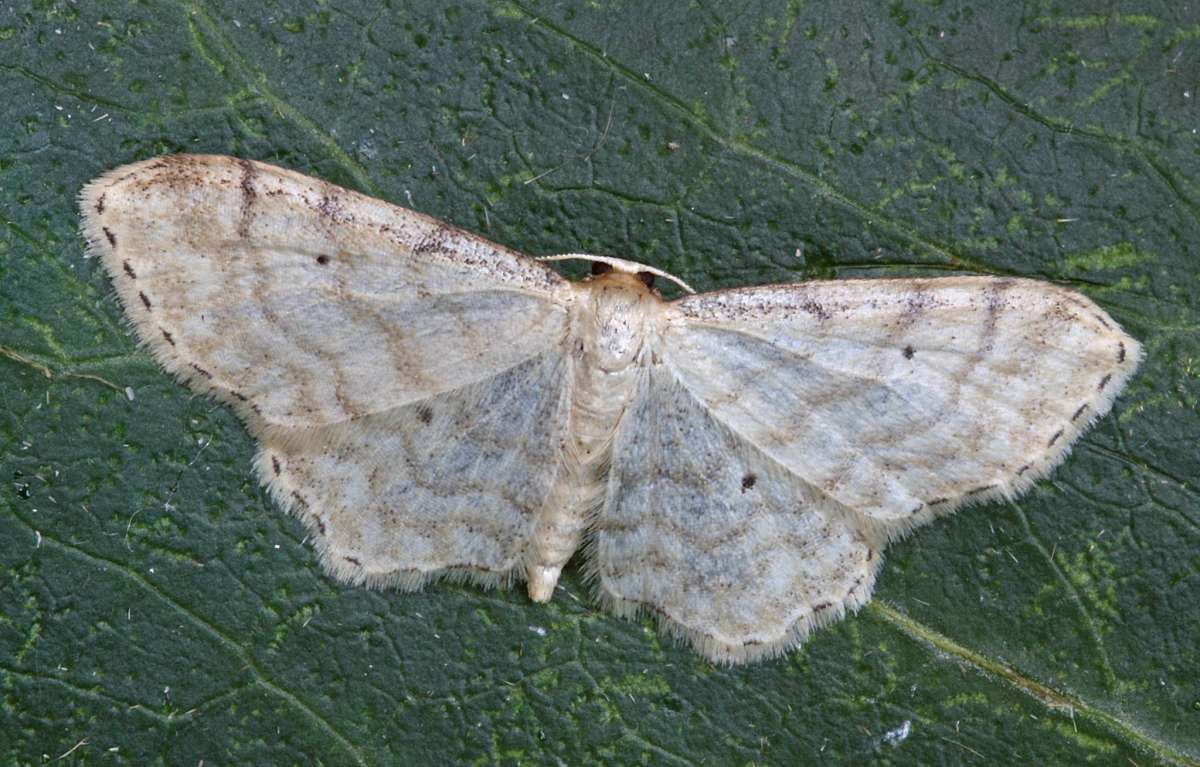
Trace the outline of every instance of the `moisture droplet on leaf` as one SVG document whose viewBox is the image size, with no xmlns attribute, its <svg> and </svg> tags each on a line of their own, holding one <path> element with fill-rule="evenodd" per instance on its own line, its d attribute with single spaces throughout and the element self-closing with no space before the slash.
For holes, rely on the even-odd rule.
<svg viewBox="0 0 1200 767">
<path fill-rule="evenodd" d="M 1087 425 L 1105 413 L 1141 358 L 1139 344 L 1088 298 L 1046 282 L 986 277 L 827 281 L 716 291 L 665 302 L 650 284 L 658 270 L 618 259 L 582 256 L 606 266 L 578 283 L 565 280 L 545 264 L 428 217 L 270 165 L 220 156 L 171 156 L 117 168 L 85 187 L 80 201 L 90 253 L 101 256 L 138 335 L 172 374 L 235 407 L 260 445 L 255 467 L 277 501 L 305 522 L 327 571 L 349 583 L 416 589 L 438 576 L 464 577 L 487 586 L 525 581 L 534 600 L 549 600 L 564 564 L 587 535 L 587 570 L 600 602 L 619 614 L 648 613 L 711 660 L 736 663 L 781 653 L 821 626 L 868 601 L 887 542 L 966 503 L 1016 496 L 1057 464 Z"/>
</svg>

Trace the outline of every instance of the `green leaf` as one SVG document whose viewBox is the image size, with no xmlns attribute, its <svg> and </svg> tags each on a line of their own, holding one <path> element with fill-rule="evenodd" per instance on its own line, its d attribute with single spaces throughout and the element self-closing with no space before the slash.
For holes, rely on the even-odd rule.
<svg viewBox="0 0 1200 767">
<path fill-rule="evenodd" d="M 1200 242 L 1200 20 L 1195 4 L 1134 0 L 1119 15 L 1106 3 L 838 3 L 476 2 L 296 2 L 40 3 L 0 11 L 0 608 L 0 763 L 263 764 L 651 763 L 656 764 L 1200 764 L 1200 323 L 1195 242 Z M 827 277 L 985 273 L 1049 278 L 1086 292 L 1145 344 L 1149 358 L 1115 407 L 1053 475 L 1020 501 L 968 509 L 890 547 L 874 602 L 782 659 L 734 669 L 715 668 L 639 623 L 599 613 L 574 567 L 551 605 L 532 605 L 524 595 L 442 583 L 415 595 L 343 587 L 324 577 L 297 523 L 276 509 L 250 472 L 253 444 L 230 411 L 175 384 L 129 336 L 101 268 L 83 255 L 73 198 L 84 182 L 113 166 L 168 151 L 218 152 L 271 161 L 425 211 L 527 252 L 598 251 L 653 263 L 703 288 Z"/>
</svg>

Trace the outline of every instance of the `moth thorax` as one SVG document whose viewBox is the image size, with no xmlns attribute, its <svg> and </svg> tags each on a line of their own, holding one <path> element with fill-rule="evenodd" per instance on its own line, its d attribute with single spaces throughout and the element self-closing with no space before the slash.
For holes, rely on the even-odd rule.
<svg viewBox="0 0 1200 767">
<path fill-rule="evenodd" d="M 611 372 L 623 370 L 634 364 L 652 330 L 657 304 L 662 302 L 634 277 L 633 280 L 609 279 L 598 281 L 593 292 L 591 304 L 594 348 L 590 350 L 599 369 Z"/>
</svg>

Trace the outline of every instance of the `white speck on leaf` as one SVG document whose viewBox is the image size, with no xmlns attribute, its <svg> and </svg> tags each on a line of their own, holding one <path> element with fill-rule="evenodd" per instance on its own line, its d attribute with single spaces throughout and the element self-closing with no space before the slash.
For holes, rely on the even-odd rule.
<svg viewBox="0 0 1200 767">
<path fill-rule="evenodd" d="M 911 720 L 905 720 L 900 726 L 884 734 L 883 740 L 894 748 L 907 739 L 911 731 Z"/>
</svg>

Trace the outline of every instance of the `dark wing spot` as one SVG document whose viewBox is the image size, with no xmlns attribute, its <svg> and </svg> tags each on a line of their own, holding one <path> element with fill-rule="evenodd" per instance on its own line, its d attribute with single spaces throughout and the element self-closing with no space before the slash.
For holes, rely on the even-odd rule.
<svg viewBox="0 0 1200 767">
<path fill-rule="evenodd" d="M 932 506 L 941 504 L 945 503 L 949 500 L 944 497 L 940 497 L 929 500 L 926 505 Z"/>
<path fill-rule="evenodd" d="M 144 292 L 139 291 L 139 297 L 142 302 L 147 310 L 151 310 L 152 306 L 151 302 Z"/>
<path fill-rule="evenodd" d="M 911 324 L 929 308 L 932 304 L 931 298 L 920 287 L 905 300 L 905 304 L 901 318 L 905 324 Z"/>
<path fill-rule="evenodd" d="M 322 536 L 326 535 L 326 528 L 322 519 L 318 519 L 317 524 L 319 531 Z"/>
<path fill-rule="evenodd" d="M 240 217 L 237 231 L 240 237 L 244 238 L 248 236 L 249 226 L 252 219 L 252 207 L 254 206 L 257 194 L 253 182 L 257 172 L 253 164 L 249 161 L 240 158 L 238 164 L 242 172 L 240 184 L 242 195 Z"/>
<path fill-rule="evenodd" d="M 344 560 L 353 564 L 357 566 L 361 566 L 361 562 L 357 559 L 353 557 L 347 556 L 342 557 Z"/>
<path fill-rule="evenodd" d="M 353 219 L 343 208 L 339 197 L 336 193 L 323 195 L 317 206 L 317 212 L 323 217 L 329 219 L 332 223 L 337 224 L 345 223 Z M 443 225 L 443 229 L 448 227 Z"/>
<path fill-rule="evenodd" d="M 906 359 L 912 359 L 915 353 L 915 351 L 911 345 L 906 345 L 903 350 L 903 354 Z"/>
<path fill-rule="evenodd" d="M 97 214 L 103 214 L 105 207 L 105 200 L 106 192 L 100 195 L 95 205 L 95 209 Z"/>
<path fill-rule="evenodd" d="M 316 257 L 316 262 L 321 265 L 325 265 L 329 263 L 329 255 L 322 254 Z"/>
<path fill-rule="evenodd" d="M 1004 300 L 1004 294 L 1012 286 L 1012 279 L 1000 279 L 990 288 L 987 295 L 987 316 L 983 336 L 982 351 L 990 351 L 993 347 L 996 328 L 999 316 L 1006 307 Z"/>
<path fill-rule="evenodd" d="M 983 486 L 979 486 L 966 491 L 965 494 L 966 496 L 976 495 L 987 491 L 994 488 L 996 486 L 993 484 Z"/>
<path fill-rule="evenodd" d="M 169 345 L 175 346 L 175 342 L 171 333 L 164 329 L 160 328 L 162 335 Z"/>
<path fill-rule="evenodd" d="M 646 271 L 639 271 L 637 274 L 638 279 L 648 288 L 652 288 L 655 283 L 655 276 L 653 273 Z"/>
<path fill-rule="evenodd" d="M 1057 440 L 1061 437 L 1063 433 L 1063 429 L 1059 429 L 1049 440 L 1047 444 L 1047 448 L 1053 446 Z"/>
<path fill-rule="evenodd" d="M 748 473 L 741 479 L 741 487 L 743 493 L 756 485 L 757 481 L 757 476 L 753 473 Z"/>
<path fill-rule="evenodd" d="M 413 253 L 419 255 L 435 251 L 437 248 L 437 240 L 435 234 L 427 234 L 413 247 Z"/>
<path fill-rule="evenodd" d="M 858 588 L 862 585 L 863 579 L 861 576 L 855 579 L 851 587 L 847 592 L 846 597 L 848 598 L 856 592 Z"/>
<path fill-rule="evenodd" d="M 278 476 L 281 474 L 281 466 L 279 461 L 277 457 L 273 455 L 271 458 L 273 470 L 275 475 Z"/>
<path fill-rule="evenodd" d="M 1094 318 L 1106 329 L 1111 329 L 1111 327 L 1107 321 L 1101 315 L 1097 314 L 1093 314 Z"/>
<path fill-rule="evenodd" d="M 123 262 L 123 268 L 125 272 L 130 278 L 134 279 L 138 278 L 135 271 L 127 260 Z"/>
<path fill-rule="evenodd" d="M 828 601 L 824 601 L 813 605 L 813 612 L 820 612 L 827 609 L 831 608 L 833 605 L 833 603 Z"/>
<path fill-rule="evenodd" d="M 1020 476 L 1030 469 L 1032 467 L 1028 464 L 1024 464 L 1016 473 L 1017 476 Z"/>
<path fill-rule="evenodd" d="M 599 275 L 611 272 L 613 267 L 609 264 L 604 262 L 594 261 L 591 264 L 591 275 Z"/>
<path fill-rule="evenodd" d="M 114 234 L 111 230 L 106 227 L 102 227 L 102 230 L 111 247 L 116 248 L 116 238 Z"/>
<path fill-rule="evenodd" d="M 245 402 L 249 399 L 239 391 L 231 391 L 232 396 L 233 396 L 240 401 Z"/>
<path fill-rule="evenodd" d="M 815 316 L 820 320 L 827 320 L 832 315 L 824 306 L 817 302 L 806 298 L 799 303 L 799 308 Z"/>
<path fill-rule="evenodd" d="M 1101 380 L 1098 386 L 1098 392 L 1104 389 L 1111 379 L 1111 374 L 1106 374 Z"/>
<path fill-rule="evenodd" d="M 212 374 L 208 371 L 195 363 L 191 363 L 191 367 L 204 377 L 209 379 L 213 378 Z"/>
<path fill-rule="evenodd" d="M 433 412 L 429 406 L 422 404 L 417 407 L 416 412 L 418 418 L 422 423 L 427 425 L 431 423 L 433 416 Z"/>
<path fill-rule="evenodd" d="M 1072 416 L 1071 419 L 1072 422 L 1076 421 L 1088 408 L 1088 404 L 1085 403 L 1078 408 Z"/>
</svg>

